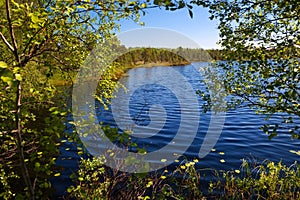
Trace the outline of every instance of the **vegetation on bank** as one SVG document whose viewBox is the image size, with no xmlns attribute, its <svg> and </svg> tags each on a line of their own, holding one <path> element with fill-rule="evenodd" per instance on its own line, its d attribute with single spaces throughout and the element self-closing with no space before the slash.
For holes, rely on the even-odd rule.
<svg viewBox="0 0 300 200">
<path fill-rule="evenodd" d="M 122 51 L 126 52 L 126 53 L 117 58 L 115 62 L 119 64 L 119 66 L 123 66 L 129 68 L 133 67 L 146 66 L 151 66 L 155 65 L 164 64 L 167 66 L 186 65 L 191 63 L 186 59 L 180 55 L 172 52 L 172 49 L 168 49 L 148 48 L 129 48 L 127 49 L 123 46 L 124 50 Z"/>
<path fill-rule="evenodd" d="M 83 199 L 126 199 L 130 200 L 139 199 L 143 200 L 152 199 L 189 199 L 193 200 L 206 199 L 266 199 L 270 200 L 275 199 L 300 199 L 300 166 L 296 163 L 288 167 L 280 163 L 276 163 L 269 161 L 254 166 L 250 163 L 244 160 L 240 169 L 223 172 L 215 172 L 215 177 L 209 184 L 203 181 L 202 177 L 205 173 L 199 170 L 196 166 L 199 161 L 195 159 L 191 161 L 184 161 L 171 169 L 166 168 L 158 172 L 145 174 L 129 174 L 124 172 L 120 172 L 106 167 L 104 158 L 94 158 L 91 160 L 82 160 L 81 167 L 77 174 L 72 176 L 77 185 L 69 187 L 70 198 Z"/>
</svg>

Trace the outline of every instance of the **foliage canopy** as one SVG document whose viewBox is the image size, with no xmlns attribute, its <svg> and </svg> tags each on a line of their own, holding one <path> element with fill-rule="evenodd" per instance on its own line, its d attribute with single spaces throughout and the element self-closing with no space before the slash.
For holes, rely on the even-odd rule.
<svg viewBox="0 0 300 200">
<path fill-rule="evenodd" d="M 300 128 L 298 124 L 294 123 L 294 119 L 300 117 L 300 67 L 299 63 L 300 45 L 300 5 L 299 1 L 287 1 L 275 0 L 271 1 L 257 0 L 253 1 L 243 0 L 235 0 L 233 1 L 207 1 L 206 6 L 210 8 L 211 18 L 219 20 L 220 44 L 224 49 L 226 62 L 221 62 L 217 64 L 224 72 L 223 79 L 226 89 L 235 99 L 235 103 L 254 107 L 258 113 L 266 114 L 267 118 L 277 113 L 284 113 L 282 123 L 280 124 L 267 124 L 262 128 L 268 134 L 270 138 L 276 136 L 279 129 L 289 130 L 291 136 L 300 139 Z"/>
</svg>

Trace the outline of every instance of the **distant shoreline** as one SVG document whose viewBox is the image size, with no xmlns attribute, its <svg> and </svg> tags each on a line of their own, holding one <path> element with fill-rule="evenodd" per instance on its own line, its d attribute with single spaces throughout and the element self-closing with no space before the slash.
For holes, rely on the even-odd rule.
<svg viewBox="0 0 300 200">
<path fill-rule="evenodd" d="M 141 62 L 137 62 L 137 64 L 136 65 L 124 66 L 115 72 L 115 74 L 114 78 L 112 78 L 113 81 L 117 81 L 122 77 L 129 76 L 129 74 L 127 72 L 132 69 L 139 68 L 143 68 L 162 67 L 183 66 L 185 66 L 191 64 L 191 62 L 151 62 L 142 64 Z M 52 83 L 57 86 L 70 85 L 74 84 L 75 82 L 75 77 L 77 76 L 74 76 L 71 81 L 53 80 Z M 93 76 L 88 78 L 87 79 L 87 80 L 92 81 L 99 81 L 99 80 L 98 76 L 97 78 Z"/>
<path fill-rule="evenodd" d="M 191 64 L 190 62 L 178 62 L 174 63 L 170 62 L 148 62 L 150 63 L 145 63 L 143 64 L 139 63 L 135 65 L 125 66 L 123 66 L 124 68 L 118 72 L 116 74 L 116 78 L 112 80 L 117 81 L 122 77 L 125 76 L 129 76 L 127 72 L 132 69 L 139 68 L 144 68 L 161 67 L 159 66 L 163 67 L 180 66 L 185 66 Z"/>
<path fill-rule="evenodd" d="M 130 69 L 137 68 L 148 68 L 152 67 L 167 66 L 185 66 L 191 64 L 190 62 L 181 62 L 177 63 L 179 62 L 174 63 L 170 62 L 149 62 L 151 63 L 140 64 L 132 66 L 126 67 L 126 68 L 130 70 Z"/>
</svg>

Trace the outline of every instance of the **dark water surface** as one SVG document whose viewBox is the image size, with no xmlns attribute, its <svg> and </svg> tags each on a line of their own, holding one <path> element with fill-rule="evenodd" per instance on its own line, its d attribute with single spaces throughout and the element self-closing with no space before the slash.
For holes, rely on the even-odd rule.
<svg viewBox="0 0 300 200">
<path fill-rule="evenodd" d="M 154 152 L 169 144 L 175 136 L 181 125 L 183 129 L 189 130 L 197 124 L 198 128 L 196 136 L 184 155 L 188 159 L 198 158 L 199 151 L 209 126 L 211 113 L 203 113 L 201 108 L 202 102 L 200 98 L 195 94 L 198 89 L 203 87 L 203 83 L 200 83 L 201 76 L 197 69 L 204 63 L 194 63 L 193 65 L 170 67 L 135 68 L 128 71 L 129 76 L 123 77 L 121 81 L 132 95 L 128 98 L 117 95 L 117 107 L 112 114 L 111 109 L 105 111 L 96 101 L 98 120 L 110 125 L 118 127 L 121 130 L 125 128 L 132 129 L 137 125 L 140 127 L 141 134 L 133 135 L 133 140 L 140 146 L 147 149 L 148 152 Z M 280 130 L 279 135 L 271 140 L 267 139 L 269 137 L 258 128 L 265 123 L 264 116 L 255 115 L 254 111 L 244 108 L 239 108 L 239 109 L 227 112 L 225 123 L 218 141 L 211 152 L 205 157 L 200 159 L 196 166 L 200 169 L 206 169 L 210 168 L 220 170 L 230 170 L 239 168 L 243 159 L 255 160 L 259 162 L 265 159 L 273 161 L 281 161 L 285 164 L 289 165 L 300 159 L 300 156 L 289 152 L 291 150 L 300 150 L 300 140 L 292 140 L 287 130 Z M 76 170 L 79 157 L 76 153 L 76 146 L 72 143 L 67 143 L 61 150 L 61 156 L 56 164 L 65 168 L 60 178 L 56 178 L 53 182 L 58 190 L 58 194 L 63 194 L 70 182 L 69 175 Z M 168 76 L 166 81 L 171 85 L 176 85 L 180 90 L 169 88 L 160 84 L 155 83 L 160 79 L 164 79 L 167 68 L 172 68 L 178 72 L 173 79 Z M 192 87 L 187 87 L 181 82 L 175 80 L 179 73 L 188 83 Z M 280 123 L 282 119 L 280 115 L 274 115 L 271 120 Z M 190 116 L 189 120 L 182 119 L 183 112 Z M 187 107 L 182 107 L 181 101 L 189 103 Z M 195 115 L 201 118 L 199 121 L 193 121 L 192 118 L 198 119 Z M 298 119 L 293 122 L 300 124 L 300 120 Z M 71 149 L 68 151 L 63 150 L 66 147 Z M 178 147 L 185 144 L 177 143 Z M 223 163 L 219 162 L 222 159 L 226 161 Z M 197 102 L 192 100 L 196 96 Z M 123 118 L 127 120 L 116 120 Z M 178 99 L 179 96 L 185 99 Z M 186 138 L 190 137 L 187 133 Z M 148 84 L 145 84 L 145 79 Z"/>
</svg>

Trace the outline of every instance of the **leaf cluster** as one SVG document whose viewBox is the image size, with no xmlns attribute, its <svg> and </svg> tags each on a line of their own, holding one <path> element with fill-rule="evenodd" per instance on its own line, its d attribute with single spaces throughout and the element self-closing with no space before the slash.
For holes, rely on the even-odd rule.
<svg viewBox="0 0 300 200">
<path fill-rule="evenodd" d="M 299 71 L 300 69 L 299 61 L 300 45 L 299 29 L 300 31 L 300 20 L 299 15 L 300 5 L 298 1 L 283 1 L 275 0 L 271 1 L 257 0 L 253 1 L 241 0 L 233 1 L 210 1 L 206 4 L 211 14 L 211 19 L 216 19 L 219 23 L 218 28 L 220 31 L 220 43 L 223 48 L 223 52 L 224 62 L 217 63 L 217 67 L 221 69 L 223 76 L 219 78 L 224 82 L 224 85 L 228 94 L 232 95 L 234 103 L 231 105 L 236 105 L 249 106 L 255 109 L 257 113 L 266 115 L 268 120 L 274 114 L 283 113 L 282 123 L 274 124 L 267 124 L 262 128 L 271 138 L 277 135 L 277 130 L 281 128 L 290 132 L 292 137 L 299 138 L 299 126 L 293 122 L 300 117 L 299 107 L 300 91 Z"/>
</svg>

